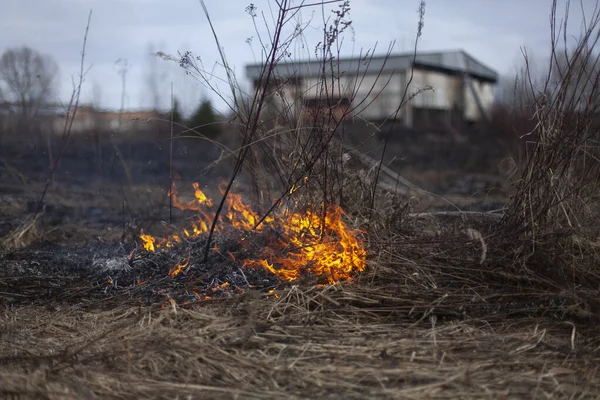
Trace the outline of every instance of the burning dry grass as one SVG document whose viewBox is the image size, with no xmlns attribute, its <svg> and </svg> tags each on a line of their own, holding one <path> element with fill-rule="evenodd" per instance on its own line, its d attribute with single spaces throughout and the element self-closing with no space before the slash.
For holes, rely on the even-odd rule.
<svg viewBox="0 0 600 400">
<path fill-rule="evenodd" d="M 132 274 L 130 286 L 121 278 L 118 286 L 106 281 L 105 271 L 82 271 L 82 278 L 66 285 L 51 277 L 0 278 L 0 299 L 24 295 L 26 300 L 7 304 L 37 304 L 6 308 L 0 326 L 0 394 L 21 398 L 254 398 L 493 398 L 504 397 L 593 398 L 600 388 L 597 372 L 600 344 L 593 325 L 600 313 L 596 267 L 600 261 L 595 243 L 578 231 L 538 235 L 534 243 L 528 237 L 506 236 L 500 221 L 472 219 L 466 214 L 456 218 L 415 219 L 390 201 L 370 215 L 371 234 L 366 237 L 367 267 L 348 282 L 316 287 L 313 275 L 294 286 L 263 269 L 253 278 L 249 269 L 238 275 L 241 291 L 196 302 L 175 301 L 174 291 L 198 290 L 228 284 L 234 285 L 230 271 L 243 269 L 243 259 L 211 256 L 210 266 L 201 263 L 202 232 L 187 242 L 188 248 L 166 246 L 163 252 L 148 253 L 142 260 L 120 255 L 121 265 L 127 272 L 152 274 L 153 280 L 137 283 Z M 214 238 L 221 253 L 243 249 L 241 238 L 246 231 L 231 224 L 236 236 L 223 229 Z M 272 226 L 253 238 L 266 234 L 264 245 L 285 257 L 289 248 L 269 246 L 269 239 L 280 238 Z M 197 285 L 195 280 L 206 271 L 219 270 L 224 274 Z M 24 264 L 46 264 L 41 254 L 31 253 L 23 258 Z M 172 274 L 172 260 L 184 258 L 185 273 Z M 165 297 L 166 301 L 147 308 L 136 304 Z M 353 216 L 363 221 L 369 210 L 355 208 Z M 3 253 L 9 265 L 19 263 L 13 254 Z M 269 283 L 252 289 L 246 280 Z M 50 267 L 60 260 L 48 253 Z M 81 259 L 69 259 L 72 265 L 81 264 Z M 258 252 L 243 252 L 255 257 L 265 254 Z M 25 288 L 12 291 L 11 285 Z"/>
<path fill-rule="evenodd" d="M 322 277 L 325 282 L 334 283 L 351 278 L 352 274 L 363 271 L 365 267 L 366 252 L 358 231 L 349 227 L 343 219 L 344 212 L 339 205 L 317 206 L 310 203 L 301 208 L 296 205 L 295 209 L 281 208 L 262 218 L 247 204 L 243 200 L 241 194 L 230 192 L 224 201 L 223 223 L 215 224 L 215 229 L 220 232 L 229 230 L 238 235 L 240 244 L 247 252 L 256 255 L 252 258 L 246 257 L 243 261 L 244 268 L 262 268 L 285 281 L 296 281 L 307 273 Z M 200 188 L 199 183 L 194 183 L 194 200 L 184 201 L 177 195 L 176 185 L 171 191 L 172 203 L 177 209 L 195 211 L 196 215 L 180 233 L 171 233 L 163 237 L 157 237 L 147 234 L 140 235 L 145 250 L 152 253 L 175 247 L 184 241 L 204 239 L 214 217 L 213 203 Z M 248 248 L 249 237 L 256 234 L 262 235 L 266 240 L 258 247 Z M 184 271 L 190 265 L 188 260 L 179 265 L 168 274 L 173 277 Z M 227 252 L 235 262 L 237 257 L 231 252 Z M 219 189 L 223 195 L 225 183 L 223 183 Z M 215 249 L 219 251 L 217 243 L 213 241 Z"/>
<path fill-rule="evenodd" d="M 46 302 L 40 295 L 42 288 L 31 278 L 21 280 L 38 298 L 33 304 L 5 308 L 0 320 L 0 394 L 17 398 L 78 399 L 83 398 L 520 398 L 594 398 L 600 388 L 597 370 L 600 360 L 600 342 L 593 322 L 600 312 L 582 290 L 569 292 L 556 288 L 557 280 L 551 281 L 547 266 L 562 264 L 584 269 L 596 262 L 592 252 L 585 259 L 575 257 L 567 237 L 562 247 L 544 247 L 542 254 L 554 255 L 553 264 L 534 257 L 514 238 L 509 246 L 494 236 L 493 222 L 463 219 L 455 222 L 420 220 L 403 222 L 404 230 L 385 228 L 383 219 L 369 239 L 367 269 L 346 282 L 329 285 L 275 283 L 276 290 L 246 288 L 243 292 L 187 304 L 170 298 L 148 307 L 140 305 L 151 291 L 183 290 L 192 282 L 195 269 L 170 279 L 166 259 L 179 251 L 155 253 L 149 265 L 162 265 L 161 275 L 146 283 L 115 288 L 105 282 L 82 278 L 55 291 Z M 14 280 L 0 277 L 4 293 Z M 56 279 L 42 278 L 51 287 L 62 285 Z M 44 265 L 41 254 L 25 258 Z M 90 295 L 106 288 L 111 289 L 99 297 Z M 547 238 L 547 246 L 558 241 Z"/>
<path fill-rule="evenodd" d="M 477 226 L 474 221 L 432 223 L 418 219 L 411 226 L 415 231 L 392 234 L 380 231 L 369 244 L 368 268 L 350 281 L 323 286 L 279 284 L 275 290 L 247 290 L 229 297 L 222 296 L 187 305 L 170 299 L 144 308 L 134 289 L 125 288 L 91 303 L 86 292 L 92 290 L 92 283 L 81 282 L 62 291 L 71 298 L 5 309 L 0 322 L 0 393 L 18 398 L 76 399 L 81 398 L 507 398 L 594 398 L 599 390 L 600 340 L 591 319 L 600 315 L 581 294 L 553 290 L 547 275 L 526 254 L 519 256 L 512 251 L 520 245 L 513 241 L 510 252 L 490 234 L 496 229 Z M 182 283 L 169 278 L 163 267 L 163 279 L 135 286 L 138 290 L 166 288 L 165 282 Z M 468 234 L 465 225 L 478 229 L 479 235 Z M 487 246 L 486 258 L 482 259 L 482 240 Z M 528 259 L 527 272 L 519 266 Z"/>
<path fill-rule="evenodd" d="M 77 399 L 82 398 L 450 398 L 594 398 L 599 390 L 600 341 L 593 322 L 600 312 L 582 290 L 569 292 L 559 289 L 547 266 L 562 264 L 582 269 L 576 275 L 587 276 L 583 271 L 595 262 L 594 253 L 578 259 L 567 237 L 562 247 L 546 247 L 541 254 L 554 255 L 552 263 L 533 257 L 515 238 L 507 245 L 493 235 L 495 222 L 461 219 L 457 222 L 420 220 L 403 222 L 404 230 L 385 228 L 383 219 L 369 239 L 367 269 L 346 282 L 329 285 L 275 283 L 275 290 L 245 288 L 244 292 L 187 303 L 170 298 L 147 307 L 141 305 L 150 291 L 184 290 L 194 279 L 195 268 L 171 279 L 165 259 L 179 251 L 156 253 L 148 265 L 162 265 L 161 274 L 149 282 L 116 288 L 105 282 L 81 279 L 57 291 L 46 302 L 40 297 L 34 304 L 5 308 L 0 320 L 0 394 L 17 398 Z M 22 283 L 40 296 L 40 286 L 30 277 Z M 10 289 L 11 279 L 1 278 L 2 292 Z M 100 298 L 89 295 L 99 289 L 110 288 Z M 43 278 L 51 286 L 60 286 L 59 281 Z M 45 263 L 40 254 L 32 262 Z M 547 246 L 559 242 L 547 238 Z"/>
<path fill-rule="evenodd" d="M 489 321 L 474 319 L 444 321 L 421 311 L 413 318 L 401 307 L 385 310 L 385 314 L 352 306 L 353 301 L 365 302 L 371 295 L 359 286 L 347 284 L 307 289 L 294 287 L 279 293 L 279 298 L 248 294 L 234 300 L 216 302 L 198 309 L 182 309 L 175 305 L 162 309 L 121 307 L 108 311 L 85 311 L 77 307 L 52 308 L 24 307 L 4 312 L 0 340 L 0 391 L 5 395 L 20 398 L 75 399 L 83 398 L 477 398 L 594 398 L 600 390 L 598 340 L 593 330 L 576 329 L 574 325 L 540 318 Z"/>
</svg>

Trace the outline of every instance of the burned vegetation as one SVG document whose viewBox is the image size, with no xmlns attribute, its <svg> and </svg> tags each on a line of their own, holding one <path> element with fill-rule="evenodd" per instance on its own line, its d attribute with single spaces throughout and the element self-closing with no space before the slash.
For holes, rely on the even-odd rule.
<svg viewBox="0 0 600 400">
<path fill-rule="evenodd" d="M 20 399 L 227 398 L 596 398 L 600 388 L 600 338 L 596 330 L 600 315 L 598 141 L 600 107 L 598 55 L 594 51 L 600 25 L 600 10 L 587 18 L 585 33 L 574 50 L 559 54 L 561 37 L 556 1 L 551 8 L 553 51 L 546 80 L 533 80 L 528 64 L 515 84 L 515 107 L 499 107 L 476 124 L 451 125 L 441 132 L 431 132 L 431 119 L 440 113 L 410 105 L 428 88 L 414 89 L 413 78 L 423 72 L 425 59 L 416 57 L 424 21 L 425 3 L 420 2 L 414 54 L 395 58 L 408 64 L 402 91 L 384 121 L 363 120 L 361 112 L 381 99 L 390 53 L 378 58 L 368 51 L 342 71 L 339 51 L 344 33 L 351 27 L 349 1 L 300 4 L 284 0 L 273 3 L 273 25 L 259 30 L 260 11 L 252 4 L 246 9 L 261 39 L 263 63 L 249 67 L 256 76 L 252 93 L 243 92 L 227 59 L 205 6 L 206 18 L 215 36 L 228 85 L 231 115 L 215 122 L 206 102 L 187 127 L 173 97 L 170 115 L 119 114 L 119 129 L 124 130 L 121 117 L 137 127 L 131 135 L 75 134 L 75 125 L 91 111 L 79 104 L 86 44 L 84 39 L 80 80 L 54 143 L 35 130 L 21 142 L 3 135 L 0 193 L 0 396 Z M 320 76 L 309 85 L 299 77 L 285 75 L 295 63 L 285 61 L 309 24 L 298 17 L 302 9 L 335 8 L 323 31 L 324 40 L 314 48 Z M 156 53 L 165 62 L 176 62 L 189 76 L 210 88 L 216 88 L 201 59 L 188 52 L 175 56 Z M 511 156 L 513 169 L 502 174 L 497 166 Z M 494 76 L 480 69 L 483 84 L 489 84 Z M 406 128 L 407 116 L 415 117 L 415 129 Z M 464 90 L 476 93 L 467 76 Z M 424 115 L 428 127 L 418 126 L 419 115 Z M 452 71 L 454 81 L 468 72 Z"/>
<path fill-rule="evenodd" d="M 257 214 L 243 202 L 240 195 L 231 192 L 225 203 L 224 223 L 220 225 L 209 245 L 207 239 L 213 203 L 194 183 L 194 200 L 182 202 L 178 196 L 174 184 L 171 194 L 173 205 L 188 214 L 186 227 L 162 227 L 163 237 L 156 237 L 146 233 L 139 233 L 132 244 L 92 244 L 77 248 L 49 244 L 32 246 L 4 254 L 2 274 L 7 286 L 2 299 L 8 306 L 41 301 L 72 299 L 76 302 L 97 301 L 103 297 L 111 298 L 122 293 L 147 305 L 164 300 L 181 302 L 188 305 L 224 295 L 229 296 L 251 289 L 271 293 L 289 283 L 333 284 L 350 279 L 354 274 L 365 270 L 366 253 L 358 230 L 350 229 L 343 220 L 340 207 L 333 206 L 321 213 L 309 207 L 302 212 L 274 214 L 261 220 Z M 73 298 L 73 285 L 77 285 L 79 295 Z"/>
</svg>

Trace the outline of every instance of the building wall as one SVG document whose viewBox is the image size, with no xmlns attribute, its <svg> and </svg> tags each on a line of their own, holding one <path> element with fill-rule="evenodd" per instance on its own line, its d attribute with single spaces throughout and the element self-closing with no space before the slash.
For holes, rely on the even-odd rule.
<svg viewBox="0 0 600 400">
<path fill-rule="evenodd" d="M 269 113 L 274 116 L 281 115 L 283 110 L 297 116 L 301 114 L 306 100 L 333 98 L 337 100 L 345 98 L 352 99 L 351 107 L 359 116 L 368 120 L 382 121 L 392 116 L 401 102 L 406 85 L 410 78 L 411 69 L 382 75 L 372 74 L 363 76 L 344 74 L 333 82 L 328 77 L 326 90 L 321 79 L 316 77 L 303 78 L 291 84 L 283 85 L 275 95 L 271 97 Z M 462 75 L 422 69 L 415 68 L 405 101 L 409 103 L 400 110 L 398 117 L 406 126 L 415 127 L 414 117 L 426 115 L 433 113 L 438 116 L 451 111 L 460 111 L 453 114 L 473 122 L 482 118 L 481 113 L 470 88 L 465 82 Z M 472 78 L 473 85 L 484 108 L 489 111 L 493 104 L 493 84 Z M 431 113 L 414 112 L 428 109 Z"/>
<path fill-rule="evenodd" d="M 391 117 L 400 104 L 405 84 L 403 71 L 394 74 L 370 75 L 356 78 L 361 85 L 357 87 L 356 94 L 353 104 L 357 107 L 357 111 L 363 118 L 373 120 L 383 120 Z"/>
<path fill-rule="evenodd" d="M 352 99 L 351 108 L 356 108 L 354 112 L 363 118 L 373 120 L 384 120 L 394 113 L 401 100 L 405 82 L 403 73 L 395 73 L 393 74 L 383 74 L 379 76 L 373 74 L 363 76 L 359 75 L 345 74 L 332 83 L 331 78 L 327 82 L 327 91 L 319 78 L 308 78 L 303 80 L 301 93 L 304 99 L 313 99 L 330 97 L 338 99 L 344 98 Z"/>
<path fill-rule="evenodd" d="M 442 110 L 451 110 L 454 108 L 461 108 L 463 102 L 462 93 L 462 77 L 448 74 L 442 72 L 414 69 L 413 78 L 410 86 L 409 93 L 417 93 L 412 101 L 412 106 L 415 107 Z M 410 71 L 407 71 L 407 75 L 410 75 Z"/>
<path fill-rule="evenodd" d="M 71 133 L 74 134 L 88 132 L 96 128 L 97 128 L 97 123 L 98 117 L 96 116 L 94 111 L 86 109 L 81 109 L 77 111 L 76 116 L 73 121 L 71 127 Z M 66 116 L 62 115 L 57 115 L 52 122 L 52 132 L 58 134 L 62 134 L 65 128 Z"/>
<path fill-rule="evenodd" d="M 470 87 L 464 79 L 462 75 L 453 75 L 435 71 L 415 70 L 411 87 L 411 93 L 415 93 L 420 89 L 431 87 L 433 90 L 425 90 L 415 96 L 412 102 L 412 106 L 416 108 L 422 108 L 434 110 L 463 110 L 463 118 L 468 121 L 477 121 L 483 118 L 476 100 Z M 493 105 L 494 99 L 494 84 L 482 81 L 476 78 L 470 78 L 474 89 L 484 110 L 490 111 Z"/>
<path fill-rule="evenodd" d="M 314 77 L 302 79 L 298 94 L 307 99 L 326 98 L 326 97 L 337 98 L 350 98 L 355 83 L 355 79 L 354 75 L 344 74 L 337 79 L 327 78 L 325 83 L 322 79 Z"/>
<path fill-rule="evenodd" d="M 493 106 L 494 100 L 494 85 L 488 82 L 472 79 L 472 83 L 475 90 L 485 111 L 489 114 Z M 464 86 L 465 96 L 465 107 L 464 118 L 469 121 L 476 121 L 482 119 L 482 117 L 480 110 L 474 97 L 471 88 L 467 85 Z"/>
<path fill-rule="evenodd" d="M 405 101 L 412 95 L 416 94 L 406 107 L 401 110 L 398 118 L 402 119 L 406 125 L 412 126 L 412 107 L 436 110 L 465 110 L 465 114 L 470 118 L 479 118 L 479 113 L 471 91 L 465 89 L 462 76 L 447 74 L 442 72 L 414 69 L 412 80 Z M 411 71 L 407 70 L 392 74 L 359 76 L 347 75 L 341 77 L 339 81 L 341 92 L 336 85 L 335 90 L 335 97 L 351 97 L 353 91 L 357 91 L 351 106 L 357 107 L 356 112 L 363 118 L 371 120 L 384 120 L 394 114 L 402 99 L 406 85 L 410 77 Z M 305 98 L 317 98 L 322 92 L 322 86 L 316 78 L 304 79 L 302 87 L 302 93 Z M 475 81 L 477 86 L 478 93 L 486 105 L 491 107 L 493 99 L 491 90 L 494 86 Z"/>
</svg>

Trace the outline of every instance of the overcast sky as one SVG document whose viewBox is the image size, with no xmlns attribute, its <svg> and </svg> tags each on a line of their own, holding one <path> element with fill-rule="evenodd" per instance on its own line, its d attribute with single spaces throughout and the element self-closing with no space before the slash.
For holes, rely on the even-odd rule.
<svg viewBox="0 0 600 400">
<path fill-rule="evenodd" d="M 117 59 L 126 60 L 128 68 L 126 84 L 126 108 L 150 107 L 154 104 L 147 84 L 151 46 L 168 54 L 189 50 L 201 57 L 205 67 L 211 70 L 218 59 L 217 48 L 198 0 L 2 0 L 0 23 L 3 33 L 0 37 L 0 50 L 25 45 L 53 56 L 60 66 L 60 99 L 67 99 L 72 88 L 71 79 L 79 71 L 80 51 L 88 13 L 93 10 L 85 64 L 91 67 L 84 85 L 84 101 L 94 100 L 103 107 L 119 108 L 121 100 L 121 81 Z M 521 46 L 542 57 L 549 45 L 549 15 L 551 0 L 426 0 L 425 28 L 418 48 L 423 51 L 463 49 L 482 62 L 502 74 L 510 73 L 521 58 Z M 410 52 L 416 33 L 418 0 L 350 0 L 352 27 L 345 35 L 342 55 L 353 55 L 378 43 L 376 53 L 383 53 L 391 41 L 396 41 L 394 52 Z M 252 20 L 246 11 L 249 0 L 205 0 L 226 55 L 242 85 L 249 86 L 244 74 L 244 66 L 260 57 L 260 50 Z M 210 96 L 221 110 L 225 105 L 172 62 L 159 60 L 155 64 L 160 76 L 161 107 L 169 105 L 170 85 L 173 81 L 175 94 L 188 108 L 202 96 Z M 301 21 L 310 24 L 305 32 L 305 49 L 299 44 L 294 49 L 297 58 L 309 56 L 321 38 L 323 16 L 321 7 L 313 7 L 302 12 Z M 597 0 L 573 1 L 570 19 L 572 33 L 578 33 L 581 26 L 581 7 L 592 10 Z M 268 0 L 253 0 L 259 16 L 262 11 L 271 22 Z M 338 5 L 328 4 L 322 7 L 327 14 Z M 219 87 L 225 94 L 227 86 L 219 83 Z M 264 24 L 261 18 L 258 23 L 262 33 Z M 222 71 L 216 66 L 216 75 L 223 76 Z M 246 40 L 253 36 L 250 46 Z"/>
</svg>

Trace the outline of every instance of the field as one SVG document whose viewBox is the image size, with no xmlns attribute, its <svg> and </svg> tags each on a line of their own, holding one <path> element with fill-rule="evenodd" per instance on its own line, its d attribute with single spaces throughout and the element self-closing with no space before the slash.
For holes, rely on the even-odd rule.
<svg viewBox="0 0 600 400">
<path fill-rule="evenodd" d="M 231 98 L 231 114 L 189 130 L 174 117 L 127 136 L 124 129 L 79 133 L 72 130 L 83 82 L 87 29 L 81 54 L 81 72 L 65 120 L 62 136 L 16 126 L 0 133 L 0 396 L 15 399 L 376 398 L 489 398 L 594 399 L 600 392 L 600 338 L 597 327 L 600 315 L 599 80 L 600 7 L 584 21 L 582 35 L 572 50 L 553 1 L 550 13 L 552 42 L 548 72 L 533 78 L 527 54 L 510 103 L 496 106 L 474 123 L 452 123 L 453 111 L 442 113 L 445 120 L 435 131 L 408 130 L 393 121 L 418 93 L 409 93 L 410 79 L 394 114 L 377 124 L 363 120 L 354 105 L 357 93 L 341 93 L 335 59 L 348 26 L 349 1 L 339 2 L 314 51 L 325 73 L 316 85 L 321 97 L 309 104 L 298 98 L 285 104 L 285 84 L 274 76 L 278 61 L 289 58 L 292 45 L 303 39 L 303 26 L 286 27 L 301 10 L 338 1 L 299 5 L 283 0 L 274 4 L 261 55 L 265 62 L 253 95 L 244 94 L 222 49 L 206 8 L 207 21 L 214 33 Z M 214 88 L 200 59 L 188 52 L 176 57 L 156 53 L 166 62 L 176 61 L 189 77 Z M 425 2 L 420 2 L 415 53 L 424 24 Z M 253 3 L 246 10 L 252 19 L 258 17 Z"/>
<path fill-rule="evenodd" d="M 369 235 L 359 233 L 367 251 L 367 268 L 347 281 L 325 284 L 309 274 L 294 282 L 282 280 L 264 270 L 245 267 L 239 258 L 248 257 L 236 230 L 218 232 L 215 238 L 220 247 L 205 264 L 202 260 L 206 240 L 203 236 L 155 254 L 142 251 L 139 231 L 163 233 L 169 216 L 167 189 L 168 176 L 144 171 L 146 160 L 137 152 L 139 160 L 130 162 L 136 185 L 118 185 L 119 176 L 102 178 L 88 172 L 58 178 L 45 200 L 46 209 L 33 229 L 20 238 L 24 246 L 4 250 L 0 257 L 0 298 L 3 305 L 0 354 L 0 387 L 4 396 L 16 398 L 376 398 L 595 398 L 600 388 L 598 373 L 600 341 L 595 328 L 600 305 L 593 292 L 560 290 L 548 279 L 567 262 L 593 263 L 595 252 L 574 255 L 568 250 L 584 239 L 570 233 L 539 238 L 535 255 L 528 240 L 508 240 L 497 232 L 504 229 L 503 221 L 488 214 L 436 215 L 439 210 L 448 210 L 448 198 L 470 211 L 486 211 L 509 199 L 494 182 L 504 179 L 502 175 L 490 180 L 496 189 L 487 190 L 465 171 L 455 173 L 463 183 L 442 199 L 424 193 L 411 209 L 399 209 L 387 200 L 371 218 L 376 224 Z M 2 234 L 7 237 L 26 221 L 43 186 L 27 168 L 33 161 L 20 158 L 17 169 L 26 183 L 20 183 L 8 172 L 2 190 Z M 411 179 L 443 191 L 435 182 L 451 182 L 451 174 L 436 167 L 406 170 Z M 172 226 L 184 226 L 197 211 L 171 209 Z M 182 203 L 194 196 L 184 179 L 177 183 Z M 183 256 L 190 263 L 184 273 L 171 277 L 172 268 Z M 84 171 L 85 158 L 73 158 L 69 171 Z M 344 220 L 358 227 L 363 220 L 360 213 L 350 213 Z M 253 238 L 260 248 L 273 232 Z M 206 194 L 217 197 L 216 187 L 207 187 Z M 248 198 L 247 185 L 236 188 Z M 155 153 L 146 157 L 160 159 Z"/>
<path fill-rule="evenodd" d="M 137 307 L 122 300 L 109 306 L 52 305 L 18 307 L 5 311 L 2 320 L 3 364 L 0 381 L 4 395 L 15 398 L 372 398 L 596 398 L 599 389 L 597 348 L 599 344 L 595 329 L 542 316 L 537 317 L 511 316 L 505 311 L 508 295 L 483 295 L 476 301 L 488 303 L 496 311 L 477 319 L 443 304 L 448 296 L 429 301 L 434 295 L 429 290 L 422 300 L 414 300 L 422 295 L 409 287 L 382 288 L 370 282 L 324 288 L 287 288 L 275 299 L 249 293 L 234 299 L 209 302 L 197 307 Z M 456 294 L 448 293 L 456 307 Z"/>
</svg>

